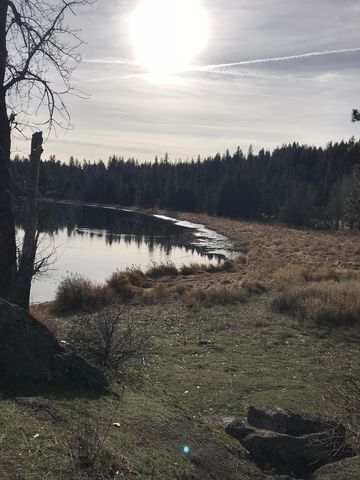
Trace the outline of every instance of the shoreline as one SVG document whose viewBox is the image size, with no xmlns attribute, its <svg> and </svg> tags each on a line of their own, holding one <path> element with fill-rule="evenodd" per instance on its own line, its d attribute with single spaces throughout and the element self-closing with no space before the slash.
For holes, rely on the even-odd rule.
<svg viewBox="0 0 360 480">
<path fill-rule="evenodd" d="M 52 203 L 73 206 L 79 206 L 117 211 L 136 213 L 149 216 L 152 216 L 161 220 L 172 222 L 180 227 L 186 228 L 195 232 L 194 237 L 199 239 L 199 241 L 190 243 L 190 245 L 201 247 L 205 247 L 207 254 L 212 254 L 225 257 L 223 259 L 235 259 L 243 253 L 236 250 L 231 240 L 221 232 L 201 223 L 189 221 L 187 218 L 178 218 L 176 212 L 158 209 L 151 209 L 136 207 L 127 207 L 117 204 L 105 204 L 90 202 L 86 202 L 74 200 L 56 199 L 40 199 L 45 203 Z M 211 247 L 209 250 L 207 247 Z"/>
<path fill-rule="evenodd" d="M 200 213 L 166 211 L 159 209 L 142 209 L 135 207 L 126 208 L 120 205 L 105 205 L 88 202 L 62 200 L 44 199 L 45 202 L 120 210 L 150 215 L 161 215 L 181 221 L 190 222 L 195 225 L 202 225 L 206 228 L 226 238 L 231 242 L 233 251 L 238 255 L 235 261 L 238 273 L 252 281 L 257 281 L 272 286 L 278 271 L 291 265 L 307 269 L 313 269 L 319 267 L 326 267 L 360 271 L 360 257 L 359 234 L 347 231 L 319 231 L 292 227 L 279 224 L 269 224 L 251 221 L 212 216 Z"/>
</svg>

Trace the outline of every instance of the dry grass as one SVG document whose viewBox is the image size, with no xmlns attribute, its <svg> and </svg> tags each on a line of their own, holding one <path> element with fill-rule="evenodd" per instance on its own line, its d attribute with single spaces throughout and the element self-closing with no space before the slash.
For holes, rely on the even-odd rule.
<svg viewBox="0 0 360 480">
<path fill-rule="evenodd" d="M 53 307 L 56 312 L 88 311 L 100 308 L 111 303 L 113 299 L 113 290 L 107 286 L 95 284 L 83 276 L 72 274 L 62 280 L 57 290 L 55 300 Z"/>
<path fill-rule="evenodd" d="M 193 289 L 184 295 L 183 299 L 186 305 L 190 308 L 194 308 L 198 306 L 203 306 L 210 307 L 214 305 L 226 305 L 238 303 L 245 303 L 247 300 L 246 294 L 243 288 L 234 286 L 219 286 L 221 287 L 197 288 Z"/>
<path fill-rule="evenodd" d="M 110 278 L 106 280 L 107 285 L 116 292 L 117 297 L 124 301 L 132 300 L 136 294 L 137 288 L 132 285 L 126 273 L 117 271 L 112 274 Z"/>
<path fill-rule="evenodd" d="M 279 313 L 287 313 L 296 316 L 299 320 L 317 325 L 324 325 L 334 327 L 360 325 L 360 281 L 357 273 L 350 271 L 333 269 L 326 267 L 318 269 L 309 269 L 289 267 L 280 271 L 277 276 L 277 283 L 280 291 L 273 301 L 272 308 Z"/>
<path fill-rule="evenodd" d="M 148 289 L 143 291 L 141 296 L 138 297 L 138 304 L 151 305 L 161 304 L 164 300 L 171 298 L 171 294 L 168 288 L 162 283 L 157 283 L 152 289 Z"/>
<path fill-rule="evenodd" d="M 151 278 L 159 278 L 173 276 L 178 276 L 179 272 L 177 268 L 173 263 L 169 262 L 169 263 L 154 264 L 149 268 L 146 270 L 145 275 L 146 275 Z"/>
<path fill-rule="evenodd" d="M 224 235 L 232 241 L 235 250 L 245 255 L 234 261 L 235 271 L 244 273 L 252 281 L 257 281 L 271 287 L 274 282 L 274 276 L 278 270 L 289 265 L 301 266 L 307 269 L 319 268 L 325 264 L 331 267 L 356 271 L 360 271 L 360 259 L 359 238 L 358 234 L 346 231 L 330 232 L 297 229 L 280 225 L 236 220 L 193 213 L 175 213 L 177 218 L 201 224 Z"/>
<path fill-rule="evenodd" d="M 206 273 L 231 272 L 235 271 L 235 266 L 233 260 L 226 260 L 216 265 L 212 264 L 207 265 L 199 264 L 194 263 L 189 265 L 184 265 L 180 268 L 179 273 L 184 276 L 199 275 L 197 274 Z"/>
<path fill-rule="evenodd" d="M 286 288 L 291 284 L 325 282 L 331 281 L 334 282 L 340 282 L 344 280 L 355 280 L 360 278 L 357 272 L 352 271 L 352 270 L 336 269 L 326 265 L 319 268 L 309 268 L 291 265 L 289 265 L 279 270 L 274 276 L 277 288 Z"/>
<path fill-rule="evenodd" d="M 54 316 L 52 316 L 50 310 L 49 306 L 41 305 L 30 305 L 30 311 L 31 315 L 35 317 L 38 321 L 47 327 L 56 337 L 60 337 L 61 330 L 59 324 Z"/>
</svg>

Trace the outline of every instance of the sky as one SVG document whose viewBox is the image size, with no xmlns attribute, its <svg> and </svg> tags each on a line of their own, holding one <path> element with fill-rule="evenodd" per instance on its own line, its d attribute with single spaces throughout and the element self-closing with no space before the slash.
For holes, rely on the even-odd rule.
<svg viewBox="0 0 360 480">
<path fill-rule="evenodd" d="M 53 154 L 64 162 L 72 155 L 80 160 L 96 161 L 114 155 L 148 161 L 168 153 L 171 159 L 188 159 L 236 150 L 238 145 L 246 152 L 250 144 L 257 150 L 263 147 L 269 149 L 290 142 L 318 145 L 359 135 L 359 124 L 351 124 L 351 109 L 360 106 L 360 1 L 351 0 L 199 0 L 207 19 L 207 33 L 202 50 L 194 57 L 187 70 L 167 73 L 154 73 L 148 65 L 140 63 L 130 26 L 133 12 L 144 0 L 98 0 L 95 5 L 82 8 L 71 23 L 82 30 L 81 36 L 86 43 L 81 49 L 82 61 L 73 75 L 73 85 L 85 93 L 88 98 L 68 97 L 66 103 L 71 114 L 73 129 L 50 135 L 45 145 L 43 158 Z M 149 33 L 160 22 L 163 27 L 165 45 L 169 43 L 174 30 L 166 14 L 155 10 L 159 0 L 145 0 L 154 4 L 155 14 L 150 14 L 146 28 Z M 15 137 L 13 151 L 26 155 L 27 144 Z M 186 39 L 191 29 L 190 16 L 184 16 L 181 28 Z"/>
</svg>

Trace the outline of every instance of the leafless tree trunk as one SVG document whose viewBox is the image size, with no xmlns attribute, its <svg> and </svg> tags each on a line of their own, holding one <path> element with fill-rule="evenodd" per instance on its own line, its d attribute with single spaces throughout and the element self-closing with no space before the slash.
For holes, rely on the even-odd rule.
<svg viewBox="0 0 360 480">
<path fill-rule="evenodd" d="M 15 129 L 25 135 L 29 128 L 33 130 L 37 122 L 50 131 L 56 127 L 67 128 L 70 124 L 70 117 L 63 99 L 65 95 L 74 92 L 71 82 L 71 75 L 80 59 L 77 50 L 82 43 L 77 31 L 71 28 L 66 22 L 67 14 L 75 14 L 78 7 L 92 4 L 96 0 L 0 0 L 0 297 L 12 300 L 24 306 L 28 306 L 28 290 L 31 260 L 35 258 L 34 241 L 36 237 L 37 221 L 35 184 L 38 173 L 36 165 L 37 160 L 33 159 L 30 187 L 34 190 L 29 196 L 29 222 L 18 271 L 16 253 L 15 226 L 11 195 L 10 170 L 11 131 Z M 39 135 L 35 141 L 37 147 L 31 153 L 34 158 L 39 152 Z M 36 209 L 30 214 L 31 207 Z"/>
<path fill-rule="evenodd" d="M 16 255 L 15 232 L 13 211 L 10 190 L 10 181 L 9 172 L 11 136 L 10 127 L 7 111 L 5 90 L 4 92 L 4 83 L 7 61 L 6 28 L 8 4 L 2 0 L 0 2 L 0 296 L 6 299 L 9 299 L 14 283 L 16 271 Z"/>
<path fill-rule="evenodd" d="M 42 147 L 43 141 L 42 132 L 37 132 L 32 137 L 30 159 L 30 166 L 26 189 L 26 201 L 27 217 L 22 248 L 20 257 L 16 281 L 16 286 L 12 297 L 13 302 L 25 309 L 29 309 L 30 294 L 33 275 L 34 275 L 35 261 L 38 239 L 38 189 L 41 155 L 43 151 Z"/>
</svg>

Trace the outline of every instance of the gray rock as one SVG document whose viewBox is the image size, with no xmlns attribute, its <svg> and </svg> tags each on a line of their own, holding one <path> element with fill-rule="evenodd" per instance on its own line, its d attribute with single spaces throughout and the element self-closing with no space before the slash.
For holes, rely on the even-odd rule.
<svg viewBox="0 0 360 480">
<path fill-rule="evenodd" d="M 240 441 L 241 441 L 247 436 L 256 432 L 256 429 L 250 426 L 244 422 L 238 421 L 234 421 L 227 425 L 225 430 L 227 434 Z"/>
<path fill-rule="evenodd" d="M 107 382 L 102 372 L 79 356 L 69 352 L 62 346 L 58 342 L 52 333 L 43 324 L 39 322 L 28 313 L 20 308 L 0 299 L 0 385 L 1 391 L 14 388 L 26 389 L 43 385 L 48 385 L 91 390 L 95 392 L 104 390 L 107 386 Z"/>
<path fill-rule="evenodd" d="M 325 464 L 333 461 L 340 456 L 336 453 L 342 446 L 342 440 L 333 437 L 327 432 L 317 433 L 295 437 L 265 430 L 257 430 L 256 432 L 247 436 L 241 440 L 241 444 L 249 451 L 252 457 L 260 467 L 266 470 L 274 470 L 281 474 L 288 474 L 297 476 L 310 473 Z"/>
<path fill-rule="evenodd" d="M 253 459 L 264 471 L 275 472 L 281 475 L 289 475 L 297 477 L 311 473 L 321 466 L 353 455 L 352 450 L 346 445 L 346 431 L 344 427 L 332 421 L 303 415 L 295 412 L 279 409 L 270 410 L 265 408 L 250 407 L 248 413 L 248 423 L 236 421 L 230 423 L 226 428 L 227 433 L 240 441 L 250 454 Z"/>
<path fill-rule="evenodd" d="M 300 436 L 313 433 L 327 431 L 336 431 L 338 436 L 342 435 L 345 436 L 345 428 L 337 423 L 332 421 L 300 414 L 300 413 L 278 408 L 274 409 L 261 408 L 250 406 L 248 412 L 248 424 L 256 428 L 268 430 L 293 436 Z"/>
<path fill-rule="evenodd" d="M 360 456 L 350 458 L 346 459 L 333 463 L 324 466 L 315 472 L 312 478 L 314 480 L 360 480 Z"/>
</svg>

